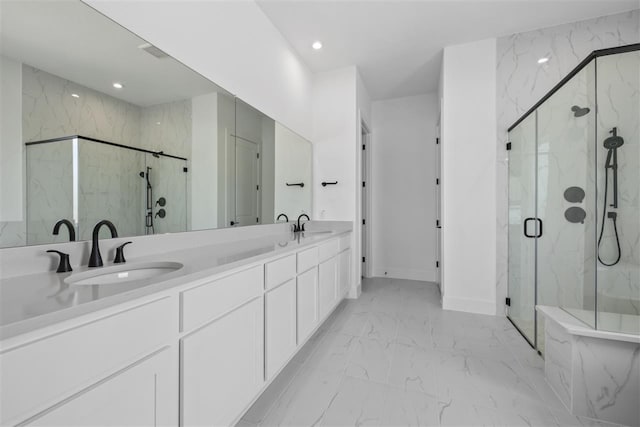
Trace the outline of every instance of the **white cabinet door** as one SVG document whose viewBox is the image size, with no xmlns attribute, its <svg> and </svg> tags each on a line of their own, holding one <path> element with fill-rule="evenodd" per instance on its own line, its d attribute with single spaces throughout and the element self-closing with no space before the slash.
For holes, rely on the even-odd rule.
<svg viewBox="0 0 640 427">
<path fill-rule="evenodd" d="M 224 316 L 181 340 L 181 415 L 182 425 L 189 426 L 201 425 L 218 426 L 231 425 L 257 394 L 263 384 L 263 342 L 264 336 L 263 325 L 264 319 L 262 298 L 253 301 Z"/>
<path fill-rule="evenodd" d="M 287 282 L 283 285 L 266 293 L 265 335 L 266 343 L 265 351 L 266 355 L 267 379 L 272 378 L 295 351 L 296 345 L 296 279 Z"/>
<path fill-rule="evenodd" d="M 319 320 L 318 315 L 318 269 L 315 267 L 310 270 L 302 274 L 297 277 L 297 325 L 298 343 L 302 343 L 310 334 L 317 325 Z"/>
<path fill-rule="evenodd" d="M 170 349 L 166 349 L 149 358 L 137 363 L 64 402 L 48 411 L 42 416 L 28 421 L 25 425 L 36 426 L 157 426 L 175 426 L 178 421 L 178 395 Z"/>
<path fill-rule="evenodd" d="M 338 266 L 337 257 L 333 257 L 319 265 L 319 316 L 321 320 L 334 308 L 337 297 L 337 268 Z"/>
<path fill-rule="evenodd" d="M 338 289 L 339 287 L 338 297 L 341 298 L 348 292 L 350 284 L 351 266 L 351 250 L 346 250 L 338 255 L 339 261 L 339 280 Z"/>
</svg>

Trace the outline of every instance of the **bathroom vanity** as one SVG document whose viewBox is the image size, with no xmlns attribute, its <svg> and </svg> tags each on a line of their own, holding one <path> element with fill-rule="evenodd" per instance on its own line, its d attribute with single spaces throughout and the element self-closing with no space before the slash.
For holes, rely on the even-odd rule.
<svg viewBox="0 0 640 427">
<path fill-rule="evenodd" d="M 282 225 L 277 233 L 223 243 L 184 248 L 171 252 L 133 257 L 124 265 L 131 271 L 146 265 L 171 265 L 166 274 L 120 283 L 91 284 L 73 284 L 74 275 L 84 277 L 84 283 L 117 269 L 123 274 L 125 266 L 108 266 L 88 271 L 86 267 L 70 273 L 46 272 L 2 279 L 2 325 L 0 329 L 0 366 L 2 381 L 0 425 L 49 425 L 79 426 L 93 424 L 112 425 L 233 425 L 258 397 L 347 294 L 351 285 L 351 228 L 291 233 Z M 162 235 L 142 239 L 160 239 Z"/>
</svg>

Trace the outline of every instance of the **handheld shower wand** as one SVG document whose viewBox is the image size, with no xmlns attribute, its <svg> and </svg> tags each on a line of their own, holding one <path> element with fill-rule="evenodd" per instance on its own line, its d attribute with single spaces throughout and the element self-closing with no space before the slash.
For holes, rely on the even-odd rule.
<svg viewBox="0 0 640 427">
<path fill-rule="evenodd" d="M 613 173 L 613 201 L 609 206 L 614 209 L 618 209 L 618 166 L 617 151 L 624 143 L 623 138 L 617 135 L 617 128 L 615 127 L 609 132 L 613 135 L 605 139 L 603 146 L 608 150 L 605 165 L 605 183 L 604 192 L 603 211 L 601 228 L 598 240 L 598 259 L 600 263 L 606 266 L 612 266 L 617 264 L 621 258 L 621 249 L 617 226 L 617 212 L 607 212 L 608 184 L 609 168 Z M 613 223 L 618 255 L 616 259 L 613 263 L 605 263 L 600 256 L 599 250 L 604 231 L 606 218 L 610 218 Z"/>
</svg>

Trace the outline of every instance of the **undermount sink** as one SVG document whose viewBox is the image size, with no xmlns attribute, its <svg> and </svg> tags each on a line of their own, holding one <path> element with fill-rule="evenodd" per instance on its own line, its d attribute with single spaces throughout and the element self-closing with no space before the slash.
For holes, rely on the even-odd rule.
<svg viewBox="0 0 640 427">
<path fill-rule="evenodd" d="M 323 231 L 303 231 L 303 234 L 307 235 L 314 234 L 321 234 L 330 233 L 333 231 L 327 230 Z"/>
<path fill-rule="evenodd" d="M 65 279 L 65 283 L 78 286 L 85 285 L 110 285 L 128 283 L 161 276 L 174 272 L 182 268 L 183 264 L 175 262 L 146 262 L 148 263 L 125 264 L 91 270 L 74 274 Z"/>
</svg>

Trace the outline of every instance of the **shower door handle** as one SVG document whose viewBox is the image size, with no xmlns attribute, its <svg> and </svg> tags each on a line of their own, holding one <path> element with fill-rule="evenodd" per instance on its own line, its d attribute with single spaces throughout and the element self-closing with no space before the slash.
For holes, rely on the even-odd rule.
<svg viewBox="0 0 640 427">
<path fill-rule="evenodd" d="M 537 223 L 539 224 L 539 228 L 537 228 L 537 235 L 534 237 L 539 238 L 543 235 L 543 223 L 541 219 L 540 218 L 536 218 Z"/>
<path fill-rule="evenodd" d="M 535 220 L 535 218 L 529 217 L 525 219 L 523 223 L 523 232 L 525 237 L 530 238 L 534 238 L 537 236 L 528 234 L 528 225 L 529 221 L 531 221 Z"/>
<path fill-rule="evenodd" d="M 524 220 L 523 225 L 523 232 L 526 238 L 538 238 L 542 236 L 543 234 L 543 224 L 542 219 L 538 218 L 529 217 Z M 529 221 L 536 221 L 536 225 L 535 234 L 528 234 L 528 227 Z"/>
</svg>

